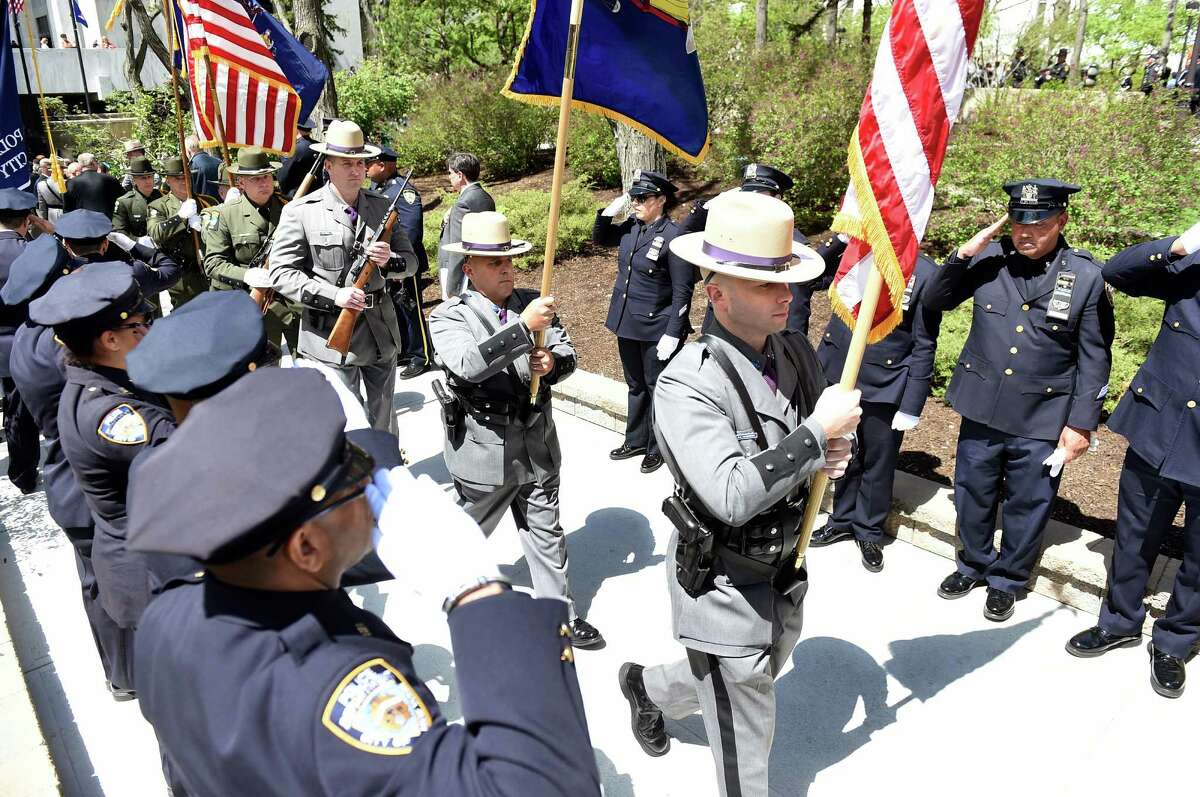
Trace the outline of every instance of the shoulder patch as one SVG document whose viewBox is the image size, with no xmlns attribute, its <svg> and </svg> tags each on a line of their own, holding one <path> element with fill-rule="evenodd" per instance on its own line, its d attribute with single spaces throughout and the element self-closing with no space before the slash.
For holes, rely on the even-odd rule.
<svg viewBox="0 0 1200 797">
<path fill-rule="evenodd" d="M 362 751 L 380 755 L 406 755 L 412 751 L 411 743 L 433 725 L 432 717 L 421 698 L 403 675 L 383 658 L 375 658 L 355 667 L 338 684 L 325 707 L 321 720 L 326 729 L 346 744 Z"/>
<path fill-rule="evenodd" d="M 211 212 L 202 214 L 204 217 L 204 222 L 207 229 L 214 230 L 218 228 L 221 218 L 220 211 L 215 209 Z"/>
<path fill-rule="evenodd" d="M 415 204 L 420 200 L 415 190 L 410 189 L 406 189 L 402 192 L 402 196 L 407 203 L 411 204 Z"/>
<path fill-rule="evenodd" d="M 146 442 L 148 435 L 147 428 L 144 420 L 141 416 L 131 405 L 122 403 L 107 413 L 101 421 L 97 433 L 107 441 L 122 445 L 138 445 Z"/>
</svg>

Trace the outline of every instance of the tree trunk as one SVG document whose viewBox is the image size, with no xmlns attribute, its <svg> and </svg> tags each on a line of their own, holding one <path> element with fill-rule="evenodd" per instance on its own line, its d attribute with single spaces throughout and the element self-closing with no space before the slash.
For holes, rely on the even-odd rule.
<svg viewBox="0 0 1200 797">
<path fill-rule="evenodd" d="M 627 191 L 633 182 L 635 170 L 647 170 L 665 173 L 666 167 L 666 153 L 662 146 L 655 141 L 622 123 L 610 122 L 614 132 L 617 154 L 621 169 L 622 186 Z"/>
<path fill-rule="evenodd" d="M 1087 19 L 1089 10 L 1088 5 L 1088 0 L 1079 0 L 1079 5 L 1077 25 L 1073 54 L 1073 78 L 1076 83 L 1082 83 L 1082 68 L 1081 61 L 1086 29 Z"/>
<path fill-rule="evenodd" d="M 862 44 L 867 45 L 871 44 L 872 22 L 873 0 L 864 0 L 863 4 L 862 23 Z"/>
<path fill-rule="evenodd" d="M 153 26 L 153 18 L 147 11 L 142 0 L 129 0 L 128 4 L 137 20 L 143 39 L 143 46 L 148 46 L 154 53 L 165 69 L 169 71 L 172 67 L 170 53 Z"/>
<path fill-rule="evenodd" d="M 768 0 L 757 0 L 756 5 L 756 22 L 755 49 L 759 51 L 763 50 L 766 44 L 767 36 L 768 6 Z"/>
<path fill-rule="evenodd" d="M 831 46 L 836 42 L 838 10 L 839 0 L 828 0 L 827 5 L 827 12 L 825 21 L 824 38 L 826 44 Z"/>
<path fill-rule="evenodd" d="M 1168 60 L 1178 0 L 1168 0 L 1167 7 L 1167 15 L 1165 29 L 1162 42 L 1161 53 L 1162 62 L 1165 69 Z"/>
<path fill-rule="evenodd" d="M 144 89 L 140 76 L 140 70 L 136 56 L 135 29 L 133 22 L 133 12 L 131 3 L 127 3 L 125 7 L 125 19 L 123 24 L 126 34 L 126 58 L 124 66 L 127 82 L 131 89 L 140 90 Z"/>
<path fill-rule="evenodd" d="M 333 78 L 335 68 L 322 22 L 323 0 L 295 0 L 294 5 L 295 21 L 294 32 L 298 40 L 328 68 L 329 75 L 317 106 L 319 113 L 325 117 L 337 117 L 337 103 L 336 90 Z"/>
</svg>

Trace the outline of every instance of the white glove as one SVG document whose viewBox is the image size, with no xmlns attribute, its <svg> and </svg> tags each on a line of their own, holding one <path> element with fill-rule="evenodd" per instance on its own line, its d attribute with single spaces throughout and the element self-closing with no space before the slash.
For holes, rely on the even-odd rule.
<svg viewBox="0 0 1200 797">
<path fill-rule="evenodd" d="M 137 244 L 131 237 L 119 232 L 113 231 L 108 234 L 108 240 L 113 244 L 117 246 L 127 253 Z"/>
<path fill-rule="evenodd" d="M 628 194 L 621 194 L 603 210 L 601 215 L 614 218 L 618 216 L 627 215 L 631 203 Z"/>
<path fill-rule="evenodd" d="M 479 527 L 440 486 L 426 475 L 416 478 L 403 466 L 377 471 L 365 494 L 377 521 L 375 533 L 376 550 L 384 564 L 399 580 L 421 595 L 441 601 L 454 596 L 473 579 L 499 576 L 497 565 L 488 554 L 485 537 Z"/>
<path fill-rule="evenodd" d="M 679 338 L 668 335 L 663 335 L 657 343 L 656 352 L 658 360 L 665 361 L 669 359 L 675 351 L 679 342 Z"/>
<path fill-rule="evenodd" d="M 152 249 L 156 249 L 159 247 L 149 235 L 143 235 L 136 240 L 136 244 Z"/>
<path fill-rule="evenodd" d="M 176 214 L 180 219 L 190 219 L 196 216 L 198 212 L 197 202 L 193 199 L 187 199 L 182 202 Z"/>
<path fill-rule="evenodd" d="M 1045 459 L 1042 464 L 1049 467 L 1051 477 L 1057 477 L 1061 472 L 1065 463 L 1066 450 L 1058 446 L 1054 452 Z"/>
<path fill-rule="evenodd" d="M 1179 242 L 1188 256 L 1200 250 L 1200 221 L 1190 228 L 1179 237 Z"/>
<path fill-rule="evenodd" d="M 269 289 L 273 287 L 273 282 L 268 269 L 257 267 L 255 268 L 247 268 L 243 274 L 242 278 L 244 283 L 251 288 L 264 289 Z"/>
<path fill-rule="evenodd" d="M 193 230 L 198 232 L 202 230 L 202 221 L 199 215 L 188 218 L 187 223 L 188 227 Z"/>
<path fill-rule="evenodd" d="M 241 198 L 242 194 L 238 188 L 234 187 L 228 191 L 222 204 L 231 205 Z"/>
<path fill-rule="evenodd" d="M 897 431 L 905 432 L 917 427 L 920 419 L 919 416 L 915 416 L 902 412 L 897 411 L 892 419 L 891 428 Z"/>
</svg>

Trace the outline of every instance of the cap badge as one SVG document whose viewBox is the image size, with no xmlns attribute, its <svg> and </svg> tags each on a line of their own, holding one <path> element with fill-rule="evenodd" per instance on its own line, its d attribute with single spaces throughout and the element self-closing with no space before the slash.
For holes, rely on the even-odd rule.
<svg viewBox="0 0 1200 797">
<path fill-rule="evenodd" d="M 756 178 L 758 170 L 757 168 L 757 164 L 753 163 L 746 167 L 745 177 L 749 179 Z"/>
<path fill-rule="evenodd" d="M 642 179 L 642 169 L 637 169 L 634 173 L 633 177 L 634 181 Z"/>
<path fill-rule="evenodd" d="M 318 484 L 311 489 L 310 496 L 312 501 L 317 502 L 324 500 L 327 492 L 325 486 Z"/>
<path fill-rule="evenodd" d="M 1037 204 L 1039 196 L 1038 186 L 1032 184 L 1023 184 L 1021 191 L 1021 196 L 1020 201 L 1024 204 Z"/>
</svg>

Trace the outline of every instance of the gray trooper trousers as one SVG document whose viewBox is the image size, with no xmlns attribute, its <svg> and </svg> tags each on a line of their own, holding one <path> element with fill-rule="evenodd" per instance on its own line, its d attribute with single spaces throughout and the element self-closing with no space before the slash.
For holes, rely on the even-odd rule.
<svg viewBox="0 0 1200 797">
<path fill-rule="evenodd" d="M 718 655 L 688 648 L 687 657 L 673 663 L 648 667 L 642 672 L 646 694 L 671 719 L 680 720 L 700 710 L 716 767 L 722 797 L 766 797 L 768 793 L 768 765 L 775 727 L 776 704 L 774 682 L 799 640 L 803 623 L 802 603 L 784 617 L 782 631 L 770 646 L 752 655 L 734 657 Z"/>
<path fill-rule="evenodd" d="M 542 483 L 506 484 L 498 487 L 475 485 L 454 479 L 459 504 L 478 524 L 489 538 L 507 510 L 511 509 L 537 598 L 559 597 L 567 601 L 570 621 L 576 618 L 575 603 L 569 589 L 567 575 L 567 549 L 564 532 L 559 522 L 559 478 L 555 475 L 546 478 Z"/>
<path fill-rule="evenodd" d="M 335 375 L 353 394 L 361 399 L 363 393 L 360 389 L 360 383 L 365 390 L 366 400 L 363 405 L 372 428 L 394 434 L 398 434 L 398 425 L 393 407 L 396 377 L 396 360 L 394 356 L 389 362 L 357 366 L 339 366 L 319 361 L 327 370 Z"/>
</svg>

